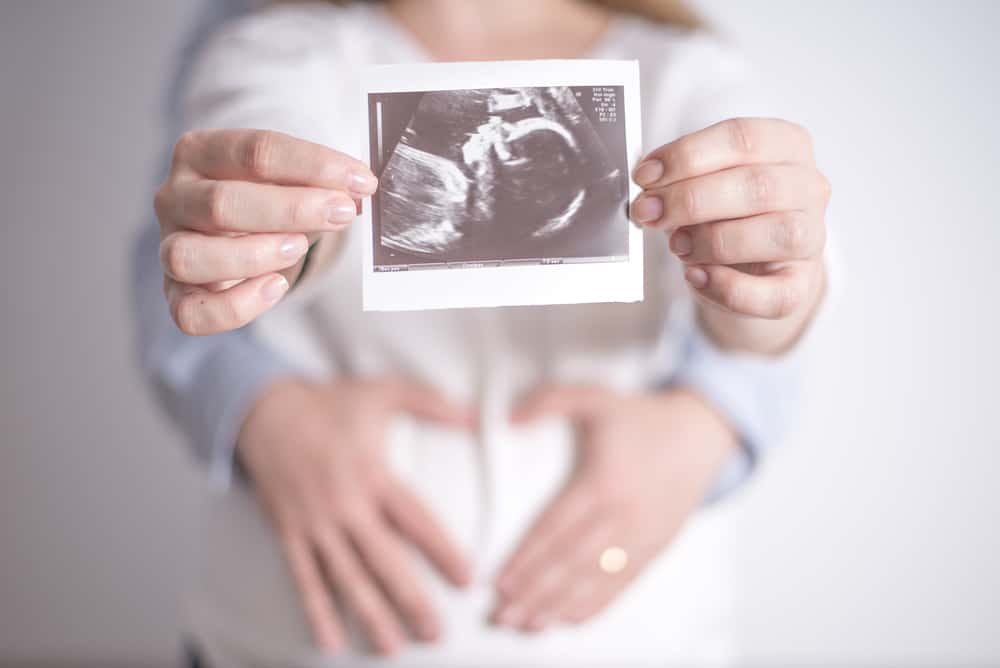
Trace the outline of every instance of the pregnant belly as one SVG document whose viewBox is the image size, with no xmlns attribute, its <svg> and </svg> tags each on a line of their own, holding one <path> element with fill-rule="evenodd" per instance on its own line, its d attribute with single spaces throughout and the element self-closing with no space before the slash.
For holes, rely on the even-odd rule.
<svg viewBox="0 0 1000 668">
<path fill-rule="evenodd" d="M 434 646 L 414 646 L 403 655 L 400 665 L 511 665 L 515 663 L 589 665 L 604 658 L 613 662 L 647 662 L 653 657 L 679 657 L 694 665 L 712 665 L 725 654 L 725 581 L 721 578 L 719 532 L 711 518 L 696 521 L 667 557 L 655 563 L 619 603 L 594 623 L 528 638 L 497 629 L 485 621 L 494 603 L 492 577 L 526 527 L 560 485 L 567 471 L 569 430 L 556 424 L 499 434 L 504 447 L 493 448 L 435 429 L 404 423 L 392 436 L 393 465 L 429 506 L 474 565 L 475 581 L 468 590 L 452 590 L 415 554 L 425 589 L 442 618 L 446 638 Z M 253 496 L 242 485 L 211 499 L 201 542 L 200 568 L 188 606 L 188 629 L 218 666 L 237 665 L 250 659 L 270 665 L 314 666 L 375 665 L 348 609 L 340 609 L 353 636 L 349 662 L 321 657 L 310 649 L 309 633 L 279 547 Z"/>
</svg>

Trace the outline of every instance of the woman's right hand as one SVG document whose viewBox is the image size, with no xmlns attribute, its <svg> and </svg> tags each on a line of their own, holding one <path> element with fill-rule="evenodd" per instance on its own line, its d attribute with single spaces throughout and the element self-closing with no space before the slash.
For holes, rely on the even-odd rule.
<svg viewBox="0 0 1000 668">
<path fill-rule="evenodd" d="M 188 335 L 207 335 L 235 329 L 247 324 L 280 300 L 296 277 L 310 243 L 326 233 L 342 230 L 358 215 L 361 200 L 375 191 L 378 181 L 364 163 L 329 148 L 269 130 L 217 129 L 187 132 L 176 144 L 171 171 L 155 196 L 155 208 L 161 230 L 161 258 L 165 275 L 164 288 L 174 322 Z"/>
<path fill-rule="evenodd" d="M 386 431 L 393 417 L 402 414 L 460 429 L 473 428 L 473 414 L 428 388 L 401 380 L 346 381 L 326 385 L 293 379 L 277 381 L 260 398 L 243 424 L 236 452 L 280 541 L 318 646 L 332 652 L 345 647 L 344 626 L 334 604 L 333 594 L 356 615 L 376 652 L 391 655 L 407 641 L 406 627 L 414 638 L 428 643 L 440 636 L 440 623 L 412 569 L 406 543 L 413 543 L 452 584 L 463 587 L 470 578 L 468 566 L 424 504 L 387 470 L 383 454 Z"/>
</svg>

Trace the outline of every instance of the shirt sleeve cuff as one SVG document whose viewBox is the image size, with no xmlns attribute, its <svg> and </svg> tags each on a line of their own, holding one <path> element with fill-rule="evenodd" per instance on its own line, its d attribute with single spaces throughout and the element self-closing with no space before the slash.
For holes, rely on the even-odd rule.
<svg viewBox="0 0 1000 668">
<path fill-rule="evenodd" d="M 669 384 L 687 388 L 699 394 L 724 415 L 739 436 L 741 447 L 723 467 L 706 500 L 710 503 L 720 499 L 736 489 L 750 476 L 763 453 L 781 441 L 788 431 L 797 408 L 800 364 L 794 351 L 777 358 L 729 352 L 720 349 L 693 323 L 683 345 L 680 364 Z"/>
<path fill-rule="evenodd" d="M 197 388 L 197 404 L 190 407 L 193 413 L 188 421 L 189 435 L 197 452 L 207 460 L 211 484 L 224 489 L 231 485 L 233 478 L 235 445 L 243 422 L 256 400 L 265 389 L 280 378 L 294 375 L 295 371 L 290 364 L 249 337 L 233 338 L 217 348 L 204 360 L 193 379 L 192 385 Z"/>
</svg>

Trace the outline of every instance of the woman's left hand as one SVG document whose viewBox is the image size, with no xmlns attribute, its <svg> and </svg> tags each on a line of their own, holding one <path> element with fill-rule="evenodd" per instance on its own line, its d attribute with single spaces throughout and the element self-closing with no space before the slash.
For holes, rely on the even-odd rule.
<svg viewBox="0 0 1000 668">
<path fill-rule="evenodd" d="M 497 577 L 500 602 L 492 617 L 494 623 L 529 632 L 541 631 L 549 625 L 584 622 L 603 610 L 671 541 L 688 515 L 700 506 L 724 461 L 738 445 L 737 438 L 723 418 L 698 396 L 683 389 L 628 396 L 592 386 L 556 386 L 538 390 L 521 405 L 512 419 L 518 424 L 549 417 L 569 419 L 577 427 L 579 456 L 569 481 L 535 523 Z"/>
<path fill-rule="evenodd" d="M 739 118 L 727 120 L 683 137 L 652 152 L 635 168 L 634 179 L 644 191 L 631 206 L 632 220 L 644 226 L 664 229 L 670 236 L 670 249 L 686 264 L 685 277 L 699 297 L 730 312 L 759 318 L 782 319 L 813 310 L 821 295 L 824 274 L 822 255 L 825 239 L 825 211 L 832 191 L 829 183 L 816 167 L 811 139 L 806 129 L 784 120 Z"/>
</svg>

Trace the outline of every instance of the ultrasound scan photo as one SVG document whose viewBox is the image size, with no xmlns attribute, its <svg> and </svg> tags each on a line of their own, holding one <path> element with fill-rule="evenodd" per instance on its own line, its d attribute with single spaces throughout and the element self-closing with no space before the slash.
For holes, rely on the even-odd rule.
<svg viewBox="0 0 1000 668">
<path fill-rule="evenodd" d="M 373 203 L 372 222 L 374 270 L 428 269 L 475 263 L 511 264 L 577 262 L 615 262 L 629 259 L 629 224 L 627 218 L 628 175 L 624 118 L 618 114 L 623 96 L 622 86 L 563 86 L 382 93 L 369 96 L 371 160 L 381 183 Z"/>
</svg>

